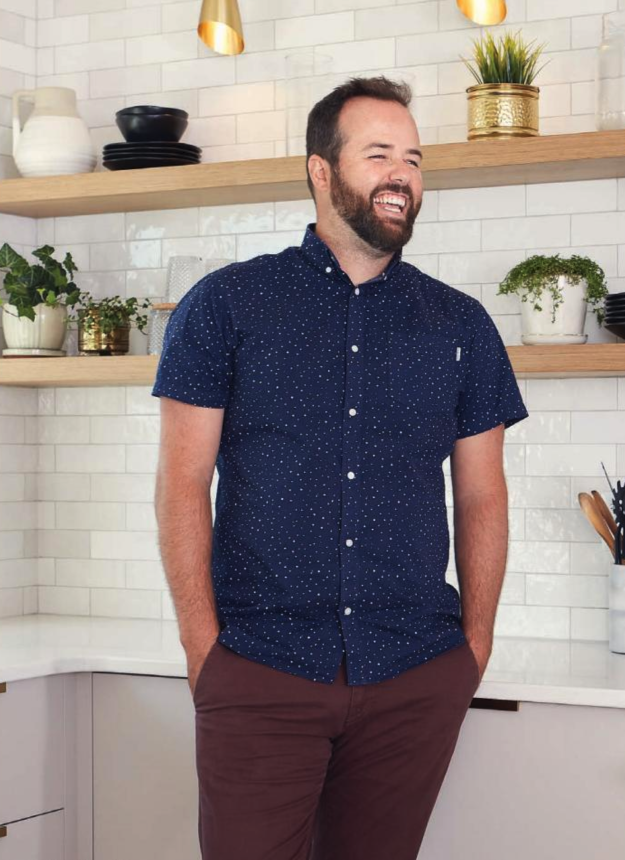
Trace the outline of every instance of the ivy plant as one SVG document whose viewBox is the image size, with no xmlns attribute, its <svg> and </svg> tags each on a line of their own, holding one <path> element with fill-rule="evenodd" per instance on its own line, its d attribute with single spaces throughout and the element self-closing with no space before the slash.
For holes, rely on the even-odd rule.
<svg viewBox="0 0 625 860">
<path fill-rule="evenodd" d="M 540 303 L 543 290 L 547 290 L 551 293 L 553 300 L 552 322 L 555 322 L 556 309 L 563 303 L 563 295 L 558 283 L 559 276 L 566 276 L 572 284 L 577 284 L 582 280 L 586 280 L 585 300 L 590 304 L 599 324 L 603 321 L 605 315 L 603 306 L 604 298 L 608 293 L 604 271 L 598 264 L 589 258 L 576 255 L 562 259 L 558 253 L 552 256 L 537 255 L 531 256 L 511 269 L 500 284 L 497 294 L 518 294 L 523 302 L 530 300 L 535 311 L 542 311 Z"/>
<path fill-rule="evenodd" d="M 78 301 L 79 291 L 72 279 L 77 268 L 70 253 L 66 253 L 62 263 L 53 258 L 54 247 L 46 245 L 34 250 L 31 254 L 40 262 L 32 264 L 5 242 L 0 249 L 0 269 L 6 272 L 4 279 L 3 288 L 9 299 L 0 298 L 0 305 L 9 304 L 16 306 L 18 317 L 26 317 L 32 321 L 35 320 L 35 307 L 42 303 L 50 307 L 65 305 L 71 307 Z"/>
<path fill-rule="evenodd" d="M 117 295 L 98 300 L 86 291 L 81 291 L 78 300 L 80 306 L 75 313 L 69 315 L 70 321 L 79 323 L 85 332 L 90 333 L 95 329 L 99 329 L 102 334 L 106 335 L 116 328 L 134 324 L 143 334 L 148 323 L 148 314 L 139 313 L 141 309 L 148 309 L 151 305 L 150 299 L 145 298 L 141 304 L 135 296 L 125 300 Z"/>
</svg>

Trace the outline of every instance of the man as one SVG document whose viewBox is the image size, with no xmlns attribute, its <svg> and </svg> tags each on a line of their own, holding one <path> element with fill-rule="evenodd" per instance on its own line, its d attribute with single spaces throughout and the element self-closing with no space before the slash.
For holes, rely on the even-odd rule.
<svg viewBox="0 0 625 860">
<path fill-rule="evenodd" d="M 176 609 L 196 714 L 197 768 L 200 792 L 199 836 L 204 860 L 414 860 L 471 701 L 490 656 L 495 615 L 507 556 L 507 494 L 502 463 L 504 429 L 528 416 L 498 330 L 477 300 L 432 278 L 400 259 L 422 202 L 421 153 L 407 86 L 379 78 L 348 80 L 312 108 L 307 129 L 307 180 L 316 204 L 317 221 L 308 226 L 301 246 L 228 266 L 203 278 L 182 298 L 169 323 L 153 392 L 161 401 L 161 441 L 156 500 L 162 556 Z M 450 550 L 442 462 L 451 455 L 456 559 L 461 594 L 444 580 Z M 214 531 L 209 494 L 215 463 L 219 473 Z"/>
</svg>

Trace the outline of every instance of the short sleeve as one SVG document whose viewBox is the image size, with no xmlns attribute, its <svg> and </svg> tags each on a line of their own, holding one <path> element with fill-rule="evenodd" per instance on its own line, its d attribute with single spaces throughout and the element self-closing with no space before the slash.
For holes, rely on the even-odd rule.
<svg viewBox="0 0 625 860">
<path fill-rule="evenodd" d="M 529 416 L 522 397 L 506 348 L 495 324 L 482 305 L 478 303 L 477 313 L 473 317 L 473 335 L 467 361 L 464 387 L 459 397 L 457 439 L 484 432 L 503 423 L 506 429 Z"/>
<path fill-rule="evenodd" d="M 225 408 L 228 403 L 232 374 L 234 342 L 234 329 L 223 285 L 217 272 L 207 275 L 195 284 L 180 300 L 170 316 L 166 328 L 154 386 L 151 392 L 153 396 L 164 396 L 202 407 Z"/>
</svg>

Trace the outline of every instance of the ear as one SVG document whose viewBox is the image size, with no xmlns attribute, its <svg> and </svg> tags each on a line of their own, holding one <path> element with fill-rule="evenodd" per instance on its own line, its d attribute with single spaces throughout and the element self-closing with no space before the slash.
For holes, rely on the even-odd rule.
<svg viewBox="0 0 625 860">
<path fill-rule="evenodd" d="M 308 170 L 310 174 L 311 180 L 316 190 L 327 191 L 330 186 L 330 171 L 328 162 L 318 155 L 314 154 L 309 157 L 308 164 Z"/>
</svg>

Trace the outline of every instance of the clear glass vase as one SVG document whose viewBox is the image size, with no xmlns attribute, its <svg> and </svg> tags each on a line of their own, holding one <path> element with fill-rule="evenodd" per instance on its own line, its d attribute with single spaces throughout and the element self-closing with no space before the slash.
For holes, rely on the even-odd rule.
<svg viewBox="0 0 625 860">
<path fill-rule="evenodd" d="M 603 16 L 603 37 L 597 53 L 595 83 L 596 109 L 596 129 L 601 130 L 625 129 L 625 12 L 614 12 Z"/>
</svg>

